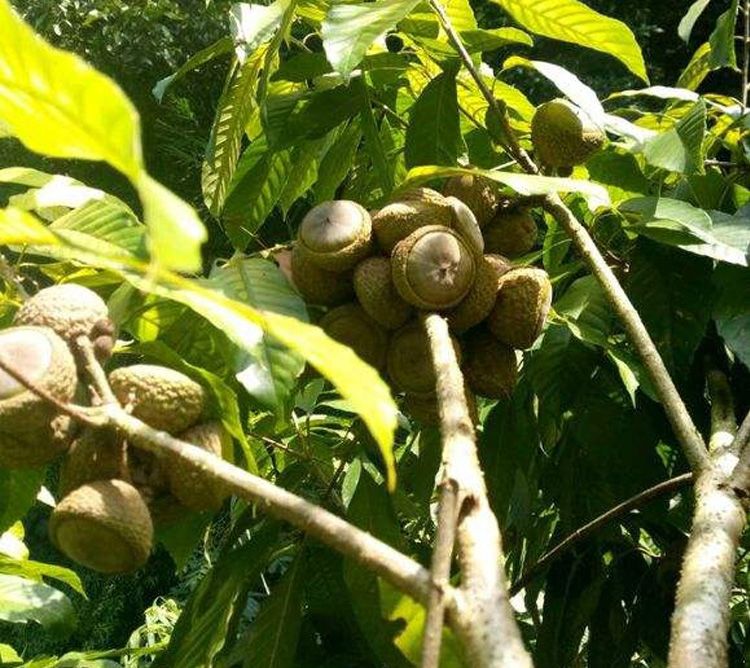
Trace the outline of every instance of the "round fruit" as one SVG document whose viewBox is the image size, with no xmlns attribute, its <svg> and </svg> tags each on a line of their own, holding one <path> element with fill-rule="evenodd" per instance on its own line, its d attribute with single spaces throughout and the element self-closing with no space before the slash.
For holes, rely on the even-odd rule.
<svg viewBox="0 0 750 668">
<path fill-rule="evenodd" d="M 291 262 L 292 277 L 295 286 L 306 302 L 326 306 L 335 306 L 349 301 L 353 296 L 352 276 L 350 272 L 338 273 L 322 269 L 313 262 L 303 247 L 296 242 L 292 251 Z"/>
<path fill-rule="evenodd" d="M 127 452 L 123 438 L 114 430 L 104 428 L 100 429 L 84 428 L 80 435 L 74 440 L 62 464 L 60 472 L 59 492 L 61 496 L 65 496 L 82 485 L 99 480 L 128 479 Z"/>
<path fill-rule="evenodd" d="M 343 272 L 353 268 L 360 260 L 370 254 L 371 247 L 372 225 L 368 211 L 357 203 L 347 200 L 335 200 L 321 203 L 309 211 L 300 225 L 298 242 L 307 253 L 310 260 L 323 269 L 335 272 Z"/>
<path fill-rule="evenodd" d="M 372 319 L 359 304 L 352 303 L 341 306 L 331 310 L 321 319 L 319 325 L 333 339 L 352 348 L 357 355 L 364 361 L 379 370 L 383 368 L 388 346 L 388 335 L 385 329 Z"/>
<path fill-rule="evenodd" d="M 382 326 L 389 330 L 396 329 L 404 325 L 412 315 L 414 310 L 412 306 L 401 298 L 393 283 L 390 259 L 382 257 L 372 257 L 364 260 L 357 266 L 354 272 L 354 290 L 360 304 L 367 314 Z"/>
<path fill-rule="evenodd" d="M 388 204 L 381 209 L 373 219 L 373 230 L 381 251 L 390 256 L 396 244 L 420 228 L 432 225 L 453 226 L 455 216 L 452 207 L 440 194 L 423 188 L 421 192 L 409 191 L 404 199 Z M 422 191 L 430 191 L 427 195 Z"/>
<path fill-rule="evenodd" d="M 605 136 L 600 127 L 580 108 L 564 99 L 556 99 L 539 106 L 532 119 L 531 128 L 531 137 L 535 153 L 539 161 L 544 165 L 555 168 L 566 168 L 583 163 L 604 144 Z"/>
<path fill-rule="evenodd" d="M 219 509 L 228 494 L 226 488 L 218 481 L 206 475 L 205 471 L 182 460 L 174 459 L 167 468 L 167 475 L 171 492 L 178 501 L 191 510 L 202 511 L 215 511 Z M 201 448 L 221 459 L 224 445 L 231 443 L 231 437 L 219 422 L 210 422 L 203 424 L 196 425 L 179 435 L 180 439 Z"/>
<path fill-rule="evenodd" d="M 484 231 L 485 245 L 487 252 L 513 257 L 519 256 L 530 251 L 536 243 L 538 232 L 536 223 L 533 217 L 526 209 L 516 208 L 508 211 L 500 212 L 487 227 Z"/>
<path fill-rule="evenodd" d="M 58 415 L 51 418 L 47 424 L 27 431 L 22 431 L 15 433 L 0 431 L 0 469 L 15 469 L 38 468 L 51 462 L 66 451 L 69 447 L 77 426 L 67 415 Z"/>
<path fill-rule="evenodd" d="M 136 570 L 145 564 L 151 550 L 153 539 L 153 525 L 146 505 L 136 489 L 126 482 L 119 480 L 109 480 L 90 483 L 75 489 L 58 504 L 51 516 L 49 526 L 51 540 L 61 551 L 74 561 L 84 566 L 103 573 L 122 573 Z"/>
<path fill-rule="evenodd" d="M 470 291 L 457 307 L 448 313 L 447 317 L 450 328 L 457 333 L 462 333 L 480 323 L 487 317 L 494 306 L 497 294 L 498 282 L 500 276 L 511 268 L 510 264 L 499 256 L 488 255 L 483 257 L 478 266 L 476 279 Z"/>
<path fill-rule="evenodd" d="M 65 342 L 48 327 L 11 327 L 0 332 L 0 356 L 7 364 L 11 365 L 30 382 L 60 401 L 69 402 L 75 394 L 77 382 L 77 374 L 74 360 Z M 15 432 L 28 430 L 46 423 L 55 410 L 47 401 L 28 389 L 9 374 L 0 369 L 0 429 Z"/>
<path fill-rule="evenodd" d="M 448 196 L 453 196 L 464 202 L 474 214 L 480 227 L 484 227 L 494 217 L 501 198 L 491 180 L 483 177 L 470 174 L 463 174 L 449 179 L 443 189 L 443 195 Z"/>
<path fill-rule="evenodd" d="M 436 386 L 436 376 L 432 360 L 429 341 L 423 326 L 419 321 L 413 321 L 393 334 L 388 350 L 387 361 L 387 373 L 396 390 L 424 397 L 434 393 Z M 452 337 L 455 352 L 460 362 L 460 347 L 457 340 Z"/>
<path fill-rule="evenodd" d="M 79 336 L 86 336 L 94 340 L 107 333 L 112 338 L 114 331 L 109 318 L 107 305 L 96 293 L 85 287 L 73 283 L 57 285 L 43 289 L 24 303 L 15 315 L 14 324 L 44 326 L 51 328 L 71 346 Z M 107 332 L 102 332 L 103 323 L 109 323 Z"/>
<path fill-rule="evenodd" d="M 499 279 L 497 300 L 488 319 L 489 328 L 493 335 L 502 342 L 515 348 L 526 349 L 532 345 L 541 332 L 551 305 L 552 287 L 546 272 L 537 268 L 519 268 L 508 272 Z"/>
<path fill-rule="evenodd" d="M 433 189 L 425 187 L 416 187 L 404 192 L 404 193 L 399 196 L 399 201 L 415 201 L 432 202 L 443 207 L 445 199 L 441 193 Z"/>
<path fill-rule="evenodd" d="M 438 310 L 451 308 L 459 303 L 468 293 L 474 283 L 476 266 L 474 254 L 470 252 L 466 244 L 456 231 L 440 226 L 427 226 L 417 230 L 397 244 L 392 254 L 392 271 L 394 284 L 401 297 L 411 304 L 425 310 Z"/>
<path fill-rule="evenodd" d="M 517 363 L 515 351 L 510 347 L 500 342 L 484 327 L 473 329 L 465 339 L 465 362 L 463 368 L 464 376 L 469 386 L 476 394 L 493 399 L 503 399 L 510 396 L 517 381 Z"/>
<path fill-rule="evenodd" d="M 113 370 L 108 377 L 116 398 L 122 405 L 130 407 L 133 415 L 155 429 L 175 434 L 183 431 L 197 422 L 205 408 L 206 396 L 203 387 L 185 375 L 172 369 L 154 365 L 140 364 Z"/>
<path fill-rule="evenodd" d="M 461 200 L 450 195 L 446 200 L 453 209 L 454 217 L 452 228 L 460 235 L 477 257 L 481 257 L 484 252 L 484 239 L 482 233 L 475 216 L 470 208 Z"/>
</svg>

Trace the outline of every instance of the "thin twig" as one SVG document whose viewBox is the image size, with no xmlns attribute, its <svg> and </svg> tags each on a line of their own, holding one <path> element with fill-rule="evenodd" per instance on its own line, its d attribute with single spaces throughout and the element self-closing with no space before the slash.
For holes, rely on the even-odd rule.
<svg viewBox="0 0 750 668">
<path fill-rule="evenodd" d="M 93 383 L 94 389 L 102 403 L 109 404 L 118 404 L 117 400 L 107 379 L 106 374 L 96 358 L 92 342 L 88 336 L 83 335 L 76 338 L 76 350 L 88 375 Z"/>
<path fill-rule="evenodd" d="M 558 543 L 524 572 L 510 590 L 512 596 L 524 589 L 528 584 L 574 545 L 588 537 L 610 522 L 623 516 L 652 500 L 666 494 L 672 493 L 693 480 L 693 473 L 685 473 L 662 482 L 637 494 L 607 511 L 576 530 Z"/>
</svg>

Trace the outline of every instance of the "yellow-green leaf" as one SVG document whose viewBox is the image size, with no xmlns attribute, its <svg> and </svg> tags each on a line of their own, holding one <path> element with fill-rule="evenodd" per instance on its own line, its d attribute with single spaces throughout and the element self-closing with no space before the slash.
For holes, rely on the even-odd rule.
<svg viewBox="0 0 750 668">
<path fill-rule="evenodd" d="M 499 5 L 526 29 L 537 34 L 586 47 L 610 54 L 626 65 L 628 69 L 644 81 L 648 82 L 643 56 L 632 32 L 624 23 L 598 13 L 577 0 L 491 0 Z"/>
<path fill-rule="evenodd" d="M 0 209 L 0 242 L 7 245 L 15 244 L 56 245 L 59 239 L 31 214 L 20 209 L 12 208 L 8 209 Z"/>
</svg>

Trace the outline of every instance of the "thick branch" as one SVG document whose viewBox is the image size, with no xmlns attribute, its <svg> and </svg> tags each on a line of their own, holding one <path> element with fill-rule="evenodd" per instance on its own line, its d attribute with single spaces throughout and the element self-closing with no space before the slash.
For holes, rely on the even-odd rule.
<svg viewBox="0 0 750 668">
<path fill-rule="evenodd" d="M 651 378 L 688 461 L 694 470 L 699 470 L 709 464 L 705 445 L 688 412 L 643 322 L 588 232 L 580 223 L 558 195 L 554 194 L 544 197 L 542 205 L 563 227 L 571 238 L 577 250 L 583 257 L 605 292 L 628 333 L 629 337 Z M 539 174 L 539 168 L 524 150 L 520 147 L 506 115 L 500 107 L 474 65 L 458 34 L 453 27 L 439 0 L 429 0 L 443 28 L 500 124 L 506 143 L 505 148 L 527 174 Z"/>
<path fill-rule="evenodd" d="M 731 620 L 730 609 L 731 596 L 734 579 L 736 553 L 745 524 L 745 512 L 738 497 L 726 482 L 736 459 L 733 454 L 728 461 L 727 456 L 729 444 L 725 436 L 726 430 L 733 431 L 733 410 L 725 379 L 721 373 L 713 370 L 708 376 L 708 385 L 712 406 L 711 443 L 717 446 L 711 450 L 711 466 L 700 472 L 696 486 L 696 505 L 693 523 L 686 551 L 672 620 L 668 668 L 725 668 L 728 663 L 728 633 Z"/>
<path fill-rule="evenodd" d="M 511 588 L 511 595 L 515 595 L 523 589 L 541 573 L 574 545 L 591 535 L 610 522 L 623 516 L 635 509 L 639 508 L 645 503 L 665 494 L 672 493 L 693 480 L 693 473 L 686 473 L 667 480 L 643 491 L 610 509 L 573 532 L 547 552 L 535 563 L 525 571 L 516 583 Z"/>
<path fill-rule="evenodd" d="M 461 588 L 451 615 L 453 628 L 463 645 L 470 665 L 475 668 L 530 668 L 531 660 L 524 646 L 509 599 L 499 526 L 489 504 L 477 453 L 474 431 L 466 403 L 463 380 L 452 344 L 446 320 L 437 314 L 429 314 L 424 319 L 437 379 L 437 391 L 444 445 L 443 490 L 455 489 L 458 509 L 456 536 L 458 556 L 461 566 Z M 442 582 L 433 582 L 433 588 L 441 587 Z M 447 500 L 452 503 L 453 491 Z"/>
</svg>

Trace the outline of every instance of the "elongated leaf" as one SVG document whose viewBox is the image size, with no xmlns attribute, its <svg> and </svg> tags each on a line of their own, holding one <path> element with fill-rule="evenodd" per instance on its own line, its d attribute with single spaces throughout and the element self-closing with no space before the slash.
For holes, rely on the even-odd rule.
<svg viewBox="0 0 750 668">
<path fill-rule="evenodd" d="M 139 290 L 185 304 L 224 331 L 233 342 L 254 355 L 265 331 L 293 351 L 298 353 L 331 382 L 362 418 L 380 447 L 388 472 L 389 486 L 395 486 L 395 470 L 392 449 L 397 410 L 388 388 L 376 371 L 360 360 L 350 348 L 332 340 L 319 328 L 285 315 L 259 311 L 244 303 L 228 298 L 204 282 L 187 279 L 160 267 L 154 267 L 126 255 L 107 256 L 94 253 L 85 247 L 78 246 L 48 231 L 26 213 L 24 223 L 30 218 L 31 225 L 20 224 L 9 229 L 0 224 L 0 243 L 34 243 L 40 239 L 39 230 L 48 234 L 42 241 L 46 246 L 34 247 L 33 251 L 54 256 L 59 252 L 75 253 L 79 261 L 117 272 Z M 0 223 L 7 213 L 0 209 Z M 23 237 L 24 230 L 28 231 L 28 237 Z"/>
<path fill-rule="evenodd" d="M 512 27 L 505 27 L 493 29 L 475 29 L 462 31 L 460 35 L 467 49 L 470 53 L 494 51 L 510 44 L 521 44 L 529 46 L 533 46 L 533 40 L 526 32 Z"/>
<path fill-rule="evenodd" d="M 314 187 L 316 202 L 326 201 L 334 198 L 337 190 L 351 168 L 362 137 L 361 127 L 356 123 L 351 123 L 335 134 L 336 138 L 321 162 L 319 170 L 318 180 Z"/>
<path fill-rule="evenodd" d="M 250 305 L 260 310 L 283 314 L 306 322 L 308 318 L 305 304 L 274 263 L 260 258 L 243 258 L 237 257 L 212 272 L 210 280 L 217 290 L 229 297 Z M 258 358 L 238 359 L 238 379 L 251 395 L 272 406 L 282 406 L 296 385 L 296 380 L 304 367 L 303 359 L 267 335 L 257 347 Z"/>
<path fill-rule="evenodd" d="M 259 46 L 271 39 L 280 26 L 285 12 L 292 0 L 276 0 L 269 5 L 239 3 L 232 5 L 230 27 L 234 40 L 238 45 L 238 55 L 245 54 L 249 55 L 254 53 Z"/>
<path fill-rule="evenodd" d="M 506 11 L 523 27 L 534 33 L 586 47 L 610 54 L 627 66 L 629 70 L 644 81 L 648 81 L 645 65 L 641 51 L 631 30 L 623 22 L 601 15 L 577 0 L 491 0 Z"/>
<path fill-rule="evenodd" d="M 263 60 L 264 50 L 258 50 L 255 54 L 236 69 L 227 87 L 219 101 L 202 169 L 202 187 L 205 204 L 214 216 L 220 215 L 239 157 L 241 144 L 248 118 L 256 105 L 255 94 L 260 70 Z"/>
<path fill-rule="evenodd" d="M 676 85 L 692 91 L 696 90 L 711 70 L 710 62 L 711 60 L 711 46 L 707 41 L 697 49 L 685 69 L 681 74 Z"/>
<path fill-rule="evenodd" d="M 378 37 L 391 29 L 415 7 L 419 4 L 420 0 L 377 0 L 371 3 L 351 4 L 340 3 L 331 5 L 321 27 L 321 34 L 326 55 L 332 67 L 344 77 L 348 78 L 352 71 L 359 64 L 369 48 Z"/>
<path fill-rule="evenodd" d="M 14 559 L 0 554 L 0 573 L 17 576 L 41 582 L 43 577 L 54 579 L 64 583 L 80 594 L 85 595 L 83 585 L 78 574 L 71 570 L 60 566 L 24 559 Z"/>
<path fill-rule="evenodd" d="M 644 156 L 651 165 L 665 169 L 685 174 L 704 173 L 702 145 L 706 129 L 706 108 L 703 101 L 699 100 L 674 126 L 648 140 L 644 148 Z"/>
<path fill-rule="evenodd" d="M 45 469 L 8 470 L 0 468 L 0 534 L 3 533 L 25 514 L 28 509 L 33 503 L 42 485 L 45 475 Z M 0 216 L 0 228 L 3 220 Z"/>
<path fill-rule="evenodd" d="M 721 14 L 717 20 L 715 28 L 710 37 L 709 42 L 711 49 L 709 64 L 712 69 L 722 67 L 728 67 L 737 68 L 737 63 L 735 51 L 735 26 L 738 12 L 739 0 L 732 0 L 729 7 L 725 12 Z"/>
<path fill-rule="evenodd" d="M 686 13 L 681 20 L 678 26 L 678 34 L 683 41 L 688 42 L 694 26 L 700 16 L 708 5 L 711 0 L 694 0 L 694 1 Z"/>
<path fill-rule="evenodd" d="M 201 50 L 192 56 L 172 74 L 158 81 L 151 92 L 160 103 L 167 89 L 180 79 L 190 72 L 218 57 L 231 53 L 233 46 L 233 40 L 229 37 L 224 37 Z"/>
<path fill-rule="evenodd" d="M 408 128 L 406 133 L 405 156 L 407 166 L 412 167 L 418 165 L 432 164 L 441 165 L 454 165 L 460 152 L 462 143 L 457 95 L 457 88 L 455 75 L 444 73 L 435 78 L 425 87 L 411 110 Z"/>
<path fill-rule="evenodd" d="M 58 244 L 58 237 L 48 231 L 46 227 L 32 215 L 20 209 L 11 208 L 7 209 L 0 209 L 0 227 L 3 243 L 8 244 Z"/>
<path fill-rule="evenodd" d="M 713 281 L 718 290 L 718 296 L 713 313 L 713 317 L 716 321 L 718 331 L 726 343 L 742 361 L 746 366 L 750 367 L 750 282 L 747 270 L 734 267 L 724 266 L 718 268 L 713 277 Z"/>
<path fill-rule="evenodd" d="M 42 582 L 35 581 L 12 575 L 0 574 L 0 620 L 13 623 L 26 623 L 30 621 L 38 622 L 46 628 L 53 631 L 62 632 L 70 631 L 75 623 L 75 616 L 73 607 L 69 599 L 60 591 Z"/>
<path fill-rule="evenodd" d="M 440 179 L 463 174 L 478 174 L 497 182 L 524 196 L 554 193 L 577 193 L 585 198 L 590 209 L 594 211 L 601 206 L 608 206 L 610 201 L 606 189 L 600 185 L 588 181 L 566 178 L 548 177 L 507 172 L 456 167 L 423 166 L 412 168 L 408 173 L 406 179 L 399 187 L 398 192 L 402 192 L 435 179 Z"/>
</svg>

